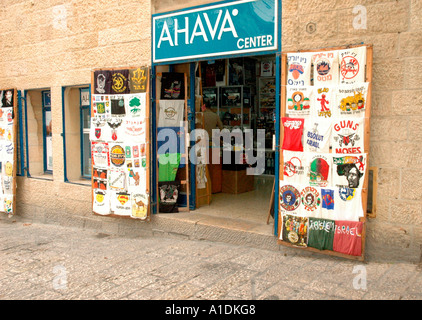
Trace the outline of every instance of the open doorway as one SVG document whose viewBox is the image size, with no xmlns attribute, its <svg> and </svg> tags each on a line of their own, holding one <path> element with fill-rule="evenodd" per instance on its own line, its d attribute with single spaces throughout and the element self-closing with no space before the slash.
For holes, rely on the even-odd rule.
<svg viewBox="0 0 422 320">
<path fill-rule="evenodd" d="M 157 80 L 156 96 L 158 100 L 162 91 L 161 80 L 164 73 L 178 73 L 187 75 L 186 87 L 187 99 L 192 100 L 191 94 L 195 94 L 195 128 L 201 128 L 208 132 L 208 161 L 206 165 L 198 164 L 194 167 L 195 175 L 191 176 L 192 167 L 179 166 L 176 177 L 195 177 L 194 190 L 190 190 L 190 194 L 195 196 L 195 212 L 221 217 L 244 220 L 265 224 L 267 222 L 272 199 L 275 175 L 275 126 L 276 92 L 275 55 L 263 55 L 252 57 L 241 57 L 195 62 L 195 81 L 190 80 L 192 71 L 190 63 L 161 66 L 156 68 Z M 258 160 L 247 159 L 246 151 L 249 145 L 253 150 L 253 157 L 261 157 L 259 164 L 262 168 L 257 175 L 248 174 L 247 169 L 258 166 Z M 219 138 L 219 144 L 213 143 L 211 129 L 222 129 L 231 135 L 229 141 Z M 187 186 L 182 184 L 180 191 L 183 200 L 188 197 Z M 251 133 L 252 143 L 246 146 L 245 130 Z M 160 110 L 158 105 L 157 110 L 157 123 L 159 122 Z M 224 152 L 230 156 L 225 157 Z M 194 90 L 190 87 L 194 84 Z M 238 133 L 241 138 L 237 139 Z M 261 153 L 257 153 L 258 148 Z"/>
</svg>

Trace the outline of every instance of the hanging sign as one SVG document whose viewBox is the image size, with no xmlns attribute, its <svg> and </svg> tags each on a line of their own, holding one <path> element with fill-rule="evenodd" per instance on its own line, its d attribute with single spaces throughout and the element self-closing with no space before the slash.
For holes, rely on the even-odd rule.
<svg viewBox="0 0 422 320">
<path fill-rule="evenodd" d="M 228 55 L 277 50 L 278 46 L 277 40 L 278 16 L 278 0 L 249 0 L 245 1 L 238 1 L 194 8 L 165 14 L 158 14 L 153 16 L 153 63 Z"/>
</svg>

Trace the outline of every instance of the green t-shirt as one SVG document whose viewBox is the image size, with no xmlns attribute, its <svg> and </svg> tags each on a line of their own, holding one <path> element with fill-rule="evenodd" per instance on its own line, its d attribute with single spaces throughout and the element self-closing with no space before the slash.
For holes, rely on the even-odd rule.
<svg viewBox="0 0 422 320">
<path fill-rule="evenodd" d="M 180 153 L 167 153 L 165 154 L 160 154 L 159 157 L 159 175 L 158 180 L 159 182 L 164 181 L 174 181 L 175 179 L 180 162 Z"/>
<path fill-rule="evenodd" d="M 320 250 L 333 250 L 333 244 L 335 228 L 335 222 L 332 220 L 324 219 L 310 218 L 309 223 L 308 246 L 316 248 Z"/>
</svg>

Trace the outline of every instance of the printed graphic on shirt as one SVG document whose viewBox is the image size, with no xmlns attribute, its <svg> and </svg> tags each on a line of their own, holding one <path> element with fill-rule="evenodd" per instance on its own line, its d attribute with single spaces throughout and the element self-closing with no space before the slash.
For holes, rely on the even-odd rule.
<svg viewBox="0 0 422 320">
<path fill-rule="evenodd" d="M 321 196 L 319 190 L 315 187 L 308 186 L 304 188 L 303 188 L 301 192 L 302 212 L 303 215 L 310 216 L 318 216 L 321 206 Z"/>
<path fill-rule="evenodd" d="M 111 115 L 120 116 L 125 116 L 126 112 L 125 107 L 125 100 L 123 95 L 112 95 L 111 97 L 110 95 L 111 114 Z"/>
<path fill-rule="evenodd" d="M 337 105 L 337 111 L 338 116 L 342 117 L 346 116 L 361 117 L 365 116 L 368 89 L 369 83 L 354 83 L 356 84 L 344 85 L 338 86 L 337 91 L 337 99 L 336 97 Z"/>
<path fill-rule="evenodd" d="M 316 248 L 320 250 L 333 250 L 333 246 L 335 227 L 335 222 L 331 220 L 314 218 L 309 218 L 308 246 Z"/>
<path fill-rule="evenodd" d="M 305 165 L 307 161 L 306 154 L 303 152 L 296 152 L 285 150 L 283 150 L 284 172 L 284 180 L 286 183 L 301 184 L 305 184 L 305 176 L 307 173 L 305 169 Z"/>
<path fill-rule="evenodd" d="M 9 108 L 0 108 L 0 124 L 3 128 L 4 127 L 7 125 L 12 125 L 13 123 L 13 108 L 11 107 Z"/>
<path fill-rule="evenodd" d="M 292 185 L 286 184 L 285 185 L 283 181 L 280 181 L 280 202 L 281 210 L 285 211 L 289 211 L 290 214 L 298 213 L 297 209 L 299 208 L 301 201 L 300 192 Z"/>
<path fill-rule="evenodd" d="M 305 120 L 304 131 L 304 152 L 313 152 L 328 153 L 330 149 L 331 132 L 332 124 L 331 120 L 322 119 L 314 118 L 310 118 Z"/>
<path fill-rule="evenodd" d="M 125 192 L 117 192 L 111 191 L 111 199 L 110 204 L 111 208 L 110 208 L 113 213 L 117 215 L 127 216 L 131 216 L 132 210 L 131 196 L 129 193 Z"/>
<path fill-rule="evenodd" d="M 92 186 L 93 189 L 107 190 L 108 181 L 107 174 L 107 169 L 103 169 L 95 167 L 93 167 L 93 171 Z"/>
<path fill-rule="evenodd" d="M 358 188 L 363 186 L 363 184 L 366 168 L 366 154 L 357 154 L 353 156 L 340 156 L 342 157 L 333 156 L 333 180 L 332 182 L 333 186 L 337 187 Z"/>
<path fill-rule="evenodd" d="M 124 100 L 125 106 L 125 112 L 128 117 L 141 117 L 145 118 L 146 112 L 146 94 L 144 93 L 137 93 L 139 94 L 134 94 L 126 95 Z"/>
<path fill-rule="evenodd" d="M 333 251 L 355 256 L 361 256 L 362 252 L 362 232 L 363 224 L 362 222 L 344 221 L 335 221 L 335 231 L 333 245 Z"/>
<path fill-rule="evenodd" d="M 295 216 L 286 214 L 283 215 L 282 236 L 282 240 L 292 244 L 293 246 L 307 247 L 308 237 L 308 226 L 309 218 L 301 216 Z"/>
<path fill-rule="evenodd" d="M 352 117 L 348 119 L 335 119 L 335 122 L 333 123 L 332 138 L 331 144 L 333 153 L 342 154 L 349 154 L 364 153 L 364 118 L 353 119 Z"/>
<path fill-rule="evenodd" d="M 91 144 L 91 152 L 92 162 L 94 166 L 102 168 L 107 168 L 110 164 L 109 151 L 109 147 L 108 143 L 104 142 L 97 142 L 93 141 Z"/>
<path fill-rule="evenodd" d="M 326 187 L 332 185 L 331 178 L 332 159 L 330 154 L 325 154 L 317 153 L 315 154 L 311 153 L 308 155 L 309 167 L 309 185 L 311 186 Z"/>
<path fill-rule="evenodd" d="M 142 118 L 136 118 L 134 119 L 125 117 L 123 121 L 123 126 L 125 130 L 125 141 L 130 142 L 138 142 L 138 143 L 147 141 L 146 140 L 146 123 L 144 119 Z"/>
<path fill-rule="evenodd" d="M 291 117 L 302 117 L 309 116 L 311 113 L 313 98 L 313 87 L 309 86 L 298 87 L 296 86 L 287 86 L 286 88 L 287 104 L 287 108 L 286 113 Z"/>
<path fill-rule="evenodd" d="M 95 189 L 93 192 L 94 196 L 93 203 L 93 212 L 104 215 L 110 213 L 110 201 L 109 192 L 105 190 L 103 190 Z"/>
<path fill-rule="evenodd" d="M 334 210 L 335 208 L 334 194 L 334 190 L 332 189 L 326 189 L 322 188 L 321 190 L 322 206 L 321 208 L 323 209 L 330 210 Z"/>
<path fill-rule="evenodd" d="M 310 75 L 311 73 L 311 66 L 312 62 L 310 53 L 288 53 L 287 56 L 288 69 L 288 73 L 287 84 L 295 86 L 309 86 L 311 83 Z"/>
<path fill-rule="evenodd" d="M 147 84 L 148 68 L 139 68 L 135 69 L 130 69 L 129 72 L 129 80 L 130 92 L 133 93 L 142 93 L 146 92 L 147 86 Z"/>
<path fill-rule="evenodd" d="M 97 117 L 98 118 L 107 118 L 111 115 L 111 111 L 110 96 L 108 95 L 92 95 L 92 100 L 93 116 Z"/>
<path fill-rule="evenodd" d="M 123 142 L 125 139 L 125 129 L 123 125 L 123 117 L 110 117 L 106 118 L 107 127 L 103 129 L 108 131 L 105 136 L 107 137 L 109 141 L 118 142 Z"/>
<path fill-rule="evenodd" d="M 366 47 L 357 47 L 341 50 L 339 50 L 340 70 L 340 84 L 350 84 L 360 82 L 365 82 L 366 51 Z"/>
<path fill-rule="evenodd" d="M 129 74 L 129 70 L 116 70 L 111 72 L 111 93 L 114 94 L 122 94 L 129 93 L 129 85 L 128 80 Z"/>
<path fill-rule="evenodd" d="M 323 118 L 330 118 L 336 116 L 336 94 L 337 92 L 334 86 L 328 86 L 318 86 L 314 87 L 313 104 L 314 108 L 313 109 L 313 116 Z"/>
<path fill-rule="evenodd" d="M 121 145 L 117 144 L 114 144 L 110 146 L 110 163 L 116 167 L 123 167 L 123 166 L 125 163 L 125 151 L 123 147 Z"/>
<path fill-rule="evenodd" d="M 161 84 L 161 99 L 169 99 L 184 100 L 185 96 L 184 77 L 184 73 L 176 73 L 162 73 Z"/>
<path fill-rule="evenodd" d="M 147 218 L 148 208 L 148 197 L 146 194 L 136 193 L 132 193 L 131 198 L 132 209 L 131 213 L 131 217 L 136 218 L 143 220 Z"/>
<path fill-rule="evenodd" d="M 120 191 L 126 191 L 127 189 L 127 182 L 126 171 L 122 169 L 109 169 L 108 172 L 108 185 L 110 189 Z"/>
<path fill-rule="evenodd" d="M 313 77 L 314 75 L 314 86 L 325 85 L 337 85 L 339 80 L 338 76 L 339 72 L 338 55 L 338 51 L 329 51 L 325 52 L 314 53 L 312 56 L 314 69 Z"/>
<path fill-rule="evenodd" d="M 94 71 L 94 94 L 98 94 L 102 95 L 111 93 L 111 75 L 110 71 L 104 70 Z"/>
<path fill-rule="evenodd" d="M 304 118 L 292 118 L 282 117 L 282 121 L 284 129 L 284 135 L 282 148 L 283 150 L 298 151 L 303 151 L 302 138 L 303 131 L 304 127 Z"/>
</svg>

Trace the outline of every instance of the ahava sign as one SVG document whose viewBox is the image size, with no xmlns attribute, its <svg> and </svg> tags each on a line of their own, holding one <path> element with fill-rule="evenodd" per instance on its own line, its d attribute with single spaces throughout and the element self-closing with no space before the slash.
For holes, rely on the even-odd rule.
<svg viewBox="0 0 422 320">
<path fill-rule="evenodd" d="M 278 0 L 243 0 L 223 3 L 184 10 L 171 13 L 154 15 L 153 20 L 153 62 L 156 63 L 179 60 L 185 60 L 264 51 L 273 51 L 278 49 L 277 37 L 278 19 Z"/>
</svg>

